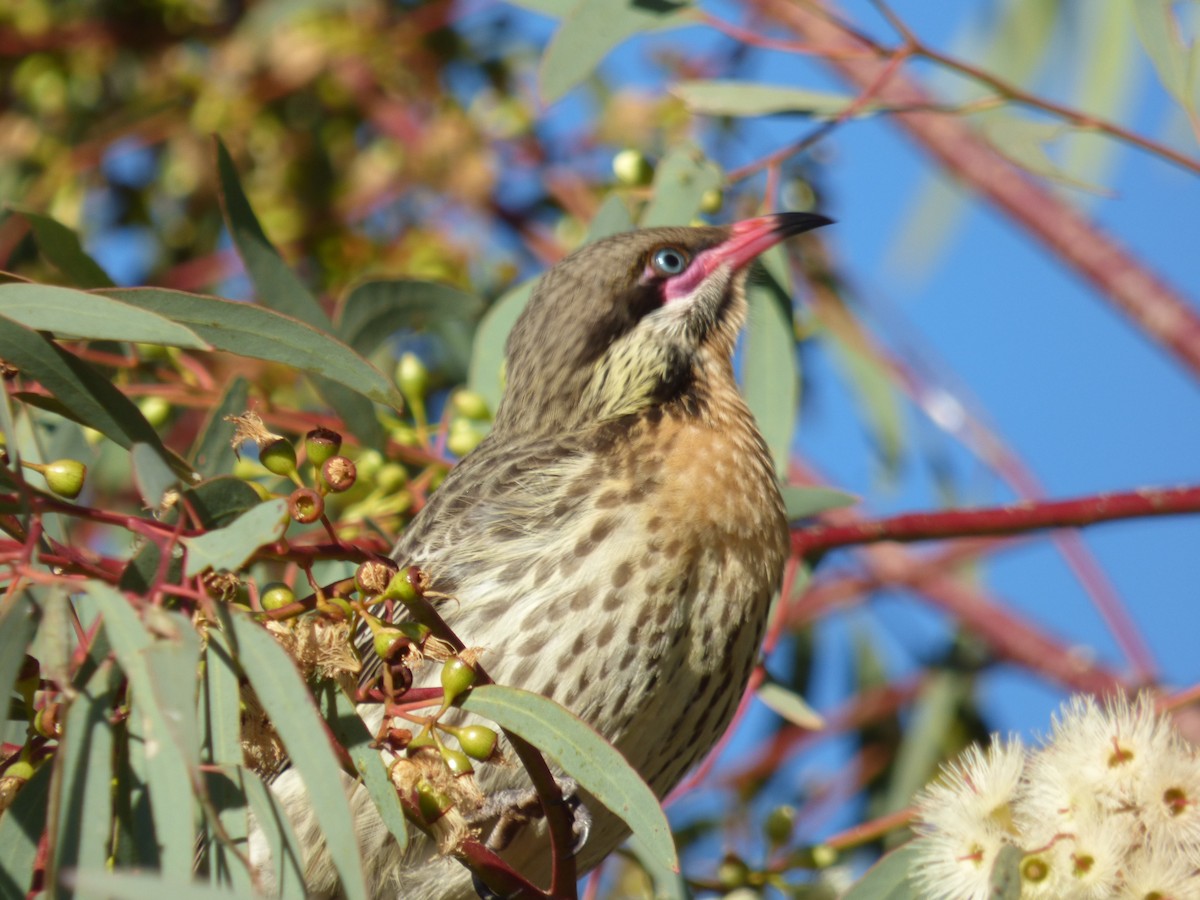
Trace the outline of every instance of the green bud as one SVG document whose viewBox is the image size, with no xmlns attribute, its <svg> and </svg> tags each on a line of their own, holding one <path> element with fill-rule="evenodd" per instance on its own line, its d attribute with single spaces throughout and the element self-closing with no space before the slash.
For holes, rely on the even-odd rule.
<svg viewBox="0 0 1200 900">
<path fill-rule="evenodd" d="M 276 475 L 290 477 L 297 476 L 297 458 L 295 449 L 291 442 L 285 438 L 276 438 L 261 447 L 259 453 L 260 462 L 267 470 Z"/>
<path fill-rule="evenodd" d="M 791 838 L 795 824 L 796 810 L 791 806 L 786 805 L 777 807 L 770 812 L 764 823 L 764 833 L 770 843 L 780 845 L 787 843 Z"/>
<path fill-rule="evenodd" d="M 33 766 L 28 760 L 22 759 L 18 759 L 4 770 L 3 777 L 17 779 L 23 781 L 27 781 L 32 778 L 35 770 Z"/>
<path fill-rule="evenodd" d="M 750 873 L 746 864 L 739 858 L 733 855 L 727 855 L 719 866 L 716 875 L 717 881 L 723 891 L 731 891 L 744 886 L 748 883 Z"/>
<path fill-rule="evenodd" d="M 398 599 L 406 603 L 410 603 L 420 598 L 420 594 L 409 577 L 407 569 L 401 569 L 394 574 L 388 584 L 384 594 L 384 598 Z"/>
<path fill-rule="evenodd" d="M 23 462 L 24 466 L 42 474 L 50 491 L 59 496 L 69 499 L 75 499 L 81 491 L 87 474 L 87 468 L 83 463 L 73 459 L 60 459 L 46 464 Z"/>
<path fill-rule="evenodd" d="M 699 208 L 702 213 L 711 215 L 719 211 L 723 204 L 723 192 L 718 188 L 709 188 L 701 196 Z"/>
<path fill-rule="evenodd" d="M 335 431 L 321 427 L 309 431 L 305 436 L 305 451 L 308 462 L 317 467 L 321 467 L 326 461 L 340 453 L 342 442 L 342 435 Z"/>
<path fill-rule="evenodd" d="M 422 401 L 429 390 L 429 373 L 425 365 L 415 353 L 406 352 L 399 359 L 395 372 L 395 379 L 402 394 L 410 404 Z"/>
<path fill-rule="evenodd" d="M 412 447 L 416 447 L 420 445 L 421 441 L 416 429 L 406 423 L 400 423 L 393 428 L 389 433 L 389 438 L 402 446 Z"/>
<path fill-rule="evenodd" d="M 161 396 L 147 396 L 140 399 L 137 403 L 139 410 L 150 425 L 156 429 L 162 427 L 168 419 L 172 410 L 171 403 Z"/>
<path fill-rule="evenodd" d="M 453 394 L 451 402 L 454 409 L 458 414 L 468 419 L 484 421 L 490 419 L 490 410 L 486 400 L 480 393 L 467 389 L 460 389 Z"/>
<path fill-rule="evenodd" d="M 392 579 L 399 571 L 398 565 L 391 559 L 380 557 L 365 561 L 355 570 L 355 586 L 363 597 L 370 597 L 385 593 Z"/>
<path fill-rule="evenodd" d="M 620 183 L 629 186 L 644 186 L 651 183 L 654 173 L 654 169 L 643 153 L 635 149 L 628 148 L 617 153 L 613 158 L 612 169 L 615 176 Z"/>
<path fill-rule="evenodd" d="M 465 456 L 475 449 L 484 438 L 484 434 L 470 421 L 464 418 L 455 418 L 450 423 L 447 439 L 446 446 L 451 452 L 460 457 Z"/>
<path fill-rule="evenodd" d="M 373 647 L 376 654 L 382 659 L 387 659 L 393 647 L 404 635 L 399 629 L 385 627 L 375 631 L 373 638 Z"/>
<path fill-rule="evenodd" d="M 294 592 L 288 585 L 278 582 L 273 582 L 264 586 L 260 594 L 260 604 L 264 610 L 271 611 L 279 609 L 295 602 L 296 598 Z"/>
<path fill-rule="evenodd" d="M 407 747 L 409 750 L 420 749 L 427 747 L 436 747 L 437 743 L 434 738 L 432 730 L 428 727 L 425 727 L 416 735 L 409 740 Z"/>
<path fill-rule="evenodd" d="M 444 793 L 438 790 L 428 782 L 423 780 L 417 785 L 418 806 L 422 817 L 428 824 L 432 824 L 446 814 L 453 805 L 452 800 Z"/>
<path fill-rule="evenodd" d="M 408 472 L 402 464 L 395 462 L 387 462 L 378 469 L 373 480 L 377 488 L 387 494 L 396 493 L 408 483 Z"/>
<path fill-rule="evenodd" d="M 452 774 L 456 777 L 473 773 L 474 768 L 470 760 L 466 754 L 460 751 L 442 746 L 440 750 L 443 760 Z"/>
<path fill-rule="evenodd" d="M 477 676 L 476 668 L 456 656 L 446 660 L 441 671 L 441 682 L 444 693 L 443 705 L 448 706 L 475 683 Z"/>
<path fill-rule="evenodd" d="M 469 756 L 478 760 L 486 760 L 490 758 L 495 750 L 497 741 L 497 733 L 492 729 L 482 725 L 470 725 L 455 730 L 454 734 L 464 752 Z"/>
</svg>

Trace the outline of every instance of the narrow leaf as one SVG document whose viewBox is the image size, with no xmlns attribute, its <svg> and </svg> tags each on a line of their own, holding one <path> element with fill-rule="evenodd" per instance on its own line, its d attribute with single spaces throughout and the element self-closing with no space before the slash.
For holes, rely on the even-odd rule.
<svg viewBox="0 0 1200 900">
<path fill-rule="evenodd" d="M 237 671 L 224 630 L 210 628 L 205 656 L 205 702 L 201 711 L 204 718 L 208 762 L 225 768 L 225 772 L 211 773 L 207 780 L 209 796 L 226 838 L 245 854 L 249 832 L 246 796 L 242 785 L 241 702 Z M 223 841 L 214 840 L 211 852 L 210 875 L 215 883 L 226 883 L 237 890 L 248 891 L 251 886 L 250 872 Z"/>
<path fill-rule="evenodd" d="M 799 372 L 791 310 L 790 297 L 770 274 L 748 286 L 749 319 L 742 358 L 742 381 L 746 400 L 772 453 L 777 473 L 786 478 L 799 400 Z"/>
<path fill-rule="evenodd" d="M 789 521 L 793 522 L 814 516 L 824 511 L 856 505 L 860 501 L 857 496 L 832 488 L 821 486 L 802 486 L 786 485 L 781 488 Z"/>
<path fill-rule="evenodd" d="M 1021 848 L 1007 843 L 999 852 L 993 866 L 989 881 L 989 900 L 1019 900 L 1022 893 L 1022 879 L 1020 869 L 1020 864 L 1024 854 Z"/>
<path fill-rule="evenodd" d="M 190 461 L 202 477 L 210 477 L 230 473 L 237 458 L 230 443 L 233 431 L 231 424 L 225 421 L 226 416 L 242 414 L 247 408 L 249 382 L 239 375 L 229 383 L 218 405 L 211 410 L 200 430 L 189 456 Z"/>
<path fill-rule="evenodd" d="M 235 614 L 230 619 L 237 660 L 280 737 L 296 770 L 304 783 L 312 809 L 325 835 L 327 846 L 348 900 L 366 900 L 366 892 L 353 823 L 344 787 L 344 778 L 332 749 L 311 695 L 289 657 L 264 629 L 246 616 Z"/>
<path fill-rule="evenodd" d="M 0 897 L 24 897 L 29 893 L 38 853 L 38 846 L 45 827 L 51 778 L 54 766 L 44 763 L 35 772 L 33 776 L 17 794 L 11 806 L 0 815 Z"/>
<path fill-rule="evenodd" d="M 634 229 L 636 225 L 623 198 L 617 193 L 610 193 L 602 203 L 590 222 L 584 243 L 591 243 L 609 236 Z"/>
<path fill-rule="evenodd" d="M 704 193 L 721 185 L 721 174 L 719 168 L 694 148 L 680 146 L 661 161 L 656 171 L 653 186 L 653 197 L 643 213 L 640 224 L 644 227 L 675 225 L 686 225 L 698 214 Z"/>
<path fill-rule="evenodd" d="M 274 876 L 277 896 L 283 900 L 302 900 L 305 896 L 303 876 L 303 851 L 286 814 L 278 799 L 252 771 L 243 771 L 244 787 L 254 815 L 257 829 L 261 831 L 266 841 L 274 867 Z"/>
<path fill-rule="evenodd" d="M 324 716 L 334 735 L 349 754 L 361 776 L 365 787 L 384 823 L 402 850 L 407 846 L 408 839 L 406 820 L 395 788 L 384 765 L 372 734 L 357 713 L 354 703 L 338 685 L 327 681 L 322 694 Z"/>
<path fill-rule="evenodd" d="M 101 665 L 71 702 L 64 724 L 62 741 L 56 759 L 60 780 L 56 793 L 63 801 L 57 816 L 57 831 L 51 844 L 51 883 L 59 883 L 56 875 L 78 868 L 102 868 L 109 856 L 113 807 L 112 789 L 113 727 L 109 720 L 115 702 L 120 673 L 109 660 Z M 71 897 L 69 889 L 59 888 L 58 897 Z"/>
<path fill-rule="evenodd" d="M 520 314 L 528 303 L 536 284 L 536 279 L 531 279 L 505 293 L 492 305 L 484 316 L 476 332 L 470 369 L 469 388 L 485 397 L 491 410 L 497 410 L 503 393 L 502 375 L 507 337 Z"/>
<path fill-rule="evenodd" d="M 448 285 L 424 281 L 403 279 L 387 281 L 370 281 L 357 285 L 342 304 L 337 319 L 337 333 L 345 343 L 364 355 L 369 355 L 394 333 L 401 330 L 424 331 L 443 321 L 474 321 L 482 311 L 482 302 L 477 296 Z"/>
<path fill-rule="evenodd" d="M 320 331 L 327 331 L 330 326 L 329 320 L 314 296 L 282 259 L 267 238 L 241 187 L 232 159 L 220 138 L 215 138 L 218 174 L 226 220 L 231 236 L 261 303 L 272 309 L 290 316 Z"/>
<path fill-rule="evenodd" d="M 611 49 L 639 32 L 683 24 L 687 21 L 679 14 L 692 4 L 686 0 L 581 0 L 567 16 L 551 40 L 543 56 L 540 72 L 541 94 L 546 103 L 553 103 L 590 74 Z"/>
<path fill-rule="evenodd" d="M 585 723 L 551 700 L 523 690 L 495 685 L 475 687 L 461 704 L 463 709 L 487 718 L 527 740 L 553 759 L 563 770 L 629 826 L 632 832 L 631 842 L 659 866 L 678 872 L 679 865 L 668 822 L 655 795 L 620 753 Z"/>
<path fill-rule="evenodd" d="M 796 113 L 827 118 L 837 116 L 854 102 L 854 96 L 773 85 L 750 81 L 726 80 L 688 80 L 672 85 L 671 92 L 680 98 L 691 111 L 708 115 L 735 116 L 758 116 L 785 113 Z M 865 115 L 873 111 L 877 106 L 869 104 L 858 111 L 857 115 Z"/>
<path fill-rule="evenodd" d="M 79 238 L 75 231 L 48 216 L 22 209 L 13 209 L 28 221 L 39 249 L 44 257 L 77 287 L 87 289 L 113 286 L 113 282 L 108 275 L 83 248 Z"/>
<path fill-rule="evenodd" d="M 79 871 L 73 879 L 78 896 L 100 900 L 162 900 L 166 897 L 176 900 L 250 900 L 252 895 L 235 893 L 227 889 L 208 886 L 185 877 L 173 877 L 150 873 L 128 872 L 110 872 L 100 868 Z"/>
<path fill-rule="evenodd" d="M 256 305 L 160 288 L 132 288 L 107 291 L 104 295 L 116 297 L 129 304 L 153 311 L 192 329 L 215 349 L 247 357 L 281 363 L 308 373 L 319 375 L 351 388 L 371 399 L 397 407 L 403 404 L 399 394 L 390 380 L 339 340 L 294 318 Z"/>
<path fill-rule="evenodd" d="M 775 681 L 767 680 L 757 689 L 756 697 L 786 721 L 798 727 L 813 731 L 822 730 L 825 726 L 825 719 L 798 694 Z"/>
<path fill-rule="evenodd" d="M 27 592 L 20 591 L 0 602 L 0 697 L 7 699 L 12 692 L 36 628 L 35 609 Z"/>
<path fill-rule="evenodd" d="M 909 877 L 916 865 L 917 857 L 915 842 L 909 842 L 884 856 L 857 882 L 842 896 L 841 900 L 919 900 L 923 897 Z"/>
<path fill-rule="evenodd" d="M 1195 46 L 1189 47 L 1180 39 L 1178 25 L 1174 18 L 1173 0 L 1127 0 L 1133 12 L 1137 35 L 1153 63 L 1160 81 L 1180 106 L 1194 116 L 1196 112 L 1195 66 L 1194 62 Z"/>
<path fill-rule="evenodd" d="M 280 498 L 262 503 L 240 516 L 227 526 L 193 537 L 180 539 L 188 551 L 184 575 L 191 577 L 211 568 L 215 571 L 238 571 L 258 548 L 281 537 L 287 523 L 287 499 Z"/>
<path fill-rule="evenodd" d="M 179 479 L 163 461 L 154 448 L 137 442 L 131 449 L 132 474 L 139 493 L 147 507 L 154 510 L 160 509 L 165 493 L 178 485 Z"/>
<path fill-rule="evenodd" d="M 209 350 L 209 346 L 200 336 L 187 327 L 148 310 L 122 302 L 114 297 L 56 286 L 36 284 L 0 284 L 0 314 L 29 328 L 51 333 L 58 339 L 90 339 L 143 342 L 199 350 Z"/>
<path fill-rule="evenodd" d="M 128 448 L 138 442 L 149 444 L 179 473 L 190 473 L 188 467 L 163 445 L 160 438 L 135 405 L 100 372 L 42 335 L 0 315 L 0 357 L 40 383 L 56 400 L 67 417 L 100 432 L 121 446 Z"/>
</svg>

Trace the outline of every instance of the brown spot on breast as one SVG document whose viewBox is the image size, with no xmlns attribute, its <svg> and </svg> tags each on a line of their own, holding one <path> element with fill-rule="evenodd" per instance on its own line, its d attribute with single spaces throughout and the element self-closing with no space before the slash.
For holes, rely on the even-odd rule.
<svg viewBox="0 0 1200 900">
<path fill-rule="evenodd" d="M 615 628 L 613 621 L 610 619 L 605 622 L 597 636 L 597 647 L 602 648 L 608 645 L 613 639 Z"/>
<path fill-rule="evenodd" d="M 570 610 L 576 612 L 580 612 L 589 606 L 591 594 L 590 590 L 586 587 L 580 587 L 571 597 L 569 603 Z"/>
<path fill-rule="evenodd" d="M 628 561 L 620 563 L 613 571 L 612 576 L 612 583 L 614 587 L 619 588 L 624 587 L 629 581 L 632 575 L 632 565 Z"/>
<path fill-rule="evenodd" d="M 605 597 L 602 606 L 603 611 L 608 612 L 615 612 L 622 604 L 622 600 L 621 595 L 614 591 L 610 591 Z"/>
</svg>

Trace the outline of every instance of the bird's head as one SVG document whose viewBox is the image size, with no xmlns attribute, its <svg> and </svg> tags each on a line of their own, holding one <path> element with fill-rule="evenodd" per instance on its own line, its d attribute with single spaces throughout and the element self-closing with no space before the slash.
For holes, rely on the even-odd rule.
<svg viewBox="0 0 1200 900">
<path fill-rule="evenodd" d="M 597 424 L 668 402 L 695 388 L 699 380 L 728 373 L 735 340 L 747 314 L 744 287 L 746 269 L 757 256 L 783 239 L 831 222 L 823 216 L 807 213 L 781 213 L 722 226 L 653 228 L 619 234 L 582 247 L 545 273 L 510 335 L 506 349 L 508 385 L 496 422 L 497 430 L 515 429 L 525 433 L 570 430 Z"/>
</svg>

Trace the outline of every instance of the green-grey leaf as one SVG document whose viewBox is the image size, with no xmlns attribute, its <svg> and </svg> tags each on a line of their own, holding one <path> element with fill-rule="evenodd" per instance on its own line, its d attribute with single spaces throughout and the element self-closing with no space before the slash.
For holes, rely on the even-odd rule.
<svg viewBox="0 0 1200 900">
<path fill-rule="evenodd" d="M 219 476 L 200 483 L 186 492 L 186 498 L 199 517 L 203 526 L 208 529 L 229 525 L 239 516 L 259 506 L 262 501 L 258 494 L 247 482 L 232 476 Z"/>
<path fill-rule="evenodd" d="M 1046 150 L 1046 144 L 1070 134 L 1090 134 L 1090 129 L 1076 129 L 1064 125 L 1021 118 L 994 111 L 980 117 L 980 129 L 991 145 L 1012 162 L 1029 172 L 1078 189 L 1104 196 L 1112 196 L 1112 191 L 1075 177 L 1055 161 Z"/>
<path fill-rule="evenodd" d="M 947 735 L 954 733 L 959 711 L 968 700 L 973 688 L 972 679 L 959 672 L 943 670 L 929 674 L 924 682 L 899 745 L 880 815 L 900 810 L 910 803 L 914 794 L 930 780 L 947 749 L 946 744 Z"/>
<path fill-rule="evenodd" d="M 336 683 L 326 682 L 322 696 L 324 713 L 332 732 L 350 756 L 363 779 L 363 785 L 372 799 L 384 823 L 402 851 L 408 844 L 407 823 L 395 788 L 384 765 L 372 734 L 357 713 L 354 703 Z"/>
<path fill-rule="evenodd" d="M 63 737 L 56 759 L 61 779 L 56 792 L 63 802 L 57 817 L 58 830 L 52 842 L 51 883 L 58 883 L 57 875 L 78 868 L 103 868 L 110 854 L 113 807 L 112 787 L 113 727 L 110 721 L 119 683 L 119 672 L 110 661 L 105 661 L 95 672 L 71 702 L 64 724 Z M 61 887 L 56 896 L 71 897 L 70 889 Z"/>
<path fill-rule="evenodd" d="M 832 488 L 821 486 L 806 486 L 784 485 L 781 489 L 785 504 L 788 520 L 792 522 L 811 517 L 828 510 L 856 505 L 860 501 L 857 496 Z"/>
<path fill-rule="evenodd" d="M 518 689 L 496 685 L 475 687 L 461 704 L 464 709 L 487 718 L 527 740 L 551 758 L 569 775 L 630 827 L 632 833 L 631 842 L 659 866 L 675 871 L 679 870 L 678 859 L 667 820 L 655 795 L 619 752 L 587 725 L 561 706 L 542 696 Z"/>
<path fill-rule="evenodd" d="M 684 146 L 672 151 L 657 167 L 653 184 L 653 197 L 642 214 L 640 223 L 642 227 L 651 227 L 689 224 L 698 213 L 704 193 L 721 186 L 721 170 L 694 147 Z"/>
<path fill-rule="evenodd" d="M 899 398 L 888 373 L 879 360 L 840 340 L 832 332 L 833 346 L 848 375 L 877 444 L 879 453 L 887 472 L 893 472 L 899 463 L 904 444 L 904 425 Z"/>
<path fill-rule="evenodd" d="M 104 630 L 129 681 L 132 702 L 129 725 L 131 740 L 139 737 L 145 746 L 145 766 L 157 842 L 160 848 L 163 873 L 179 876 L 191 873 L 195 835 L 193 824 L 193 768 L 188 767 L 194 756 L 186 743 L 175 701 L 179 693 L 176 685 L 156 686 L 156 681 L 164 676 L 163 667 L 153 661 L 156 647 L 178 645 L 181 658 L 189 659 L 188 672 L 194 685 L 198 639 L 190 623 L 180 615 L 162 616 L 155 628 L 162 637 L 153 638 L 125 597 L 109 585 L 90 580 L 82 587 L 103 616 Z M 187 718 L 194 719 L 194 703 L 186 711 Z M 182 674 L 175 672 L 169 677 L 177 683 Z"/>
<path fill-rule="evenodd" d="M 155 449 L 145 444 L 135 443 L 131 449 L 133 477 L 143 502 L 151 509 L 158 509 L 166 492 L 178 485 L 179 479 L 163 461 Z"/>
<path fill-rule="evenodd" d="M 823 729 L 826 721 L 801 696 L 785 686 L 772 680 L 765 680 L 756 693 L 757 698 L 786 721 L 801 728 L 814 731 Z"/>
<path fill-rule="evenodd" d="M 641 32 L 686 24 L 688 20 L 679 14 L 691 7 L 690 0 L 581 0 L 566 17 L 546 48 L 540 70 L 541 94 L 546 103 L 553 103 L 590 74 L 612 48 Z"/>
<path fill-rule="evenodd" d="M 18 591 L 0 603 L 0 697 L 7 699 L 13 688 L 36 628 L 35 609 L 28 594 L 24 591 Z"/>
<path fill-rule="evenodd" d="M 743 388 L 747 402 L 771 451 L 777 473 L 786 478 L 799 400 L 799 373 L 789 293 L 768 273 L 748 286 L 749 318 L 743 352 L 742 369 Z M 782 254 L 782 248 L 771 249 Z"/>
<path fill-rule="evenodd" d="M 231 636 L 236 647 L 237 660 L 276 730 L 305 786 L 312 809 L 325 835 L 326 843 L 348 900 L 365 900 L 366 892 L 351 813 L 344 789 L 344 780 L 312 697 L 290 658 L 266 630 L 246 616 L 236 613 L 230 616 Z"/>
<path fill-rule="evenodd" d="M 211 567 L 215 571 L 238 571 L 261 545 L 280 539 L 287 522 L 287 499 L 280 498 L 261 503 L 226 526 L 195 537 L 180 539 L 188 551 L 184 575 L 191 577 Z"/>
<path fill-rule="evenodd" d="M 612 235 L 631 230 L 636 226 L 623 197 L 617 193 L 610 193 L 602 203 L 589 224 L 584 243 L 591 243 Z"/>
<path fill-rule="evenodd" d="M 190 469 L 163 445 L 160 438 L 135 405 L 99 371 L 37 332 L 0 315 L 0 357 L 41 383 L 59 405 L 63 414 L 86 426 L 92 427 L 123 447 L 130 448 L 136 442 L 150 444 L 179 474 L 190 473 Z"/>
<path fill-rule="evenodd" d="M 163 900 L 164 896 L 175 900 L 253 900 L 254 895 L 246 893 L 237 893 L 227 889 L 209 886 L 188 877 L 170 876 L 152 873 L 120 871 L 112 872 L 99 868 L 78 871 L 73 879 L 78 896 L 100 900 Z"/>
<path fill-rule="evenodd" d="M 54 765 L 44 763 L 35 772 L 33 776 L 17 794 L 12 804 L 0 817 L 0 897 L 24 897 L 30 890 L 40 840 L 45 826 L 50 783 Z"/>
<path fill-rule="evenodd" d="M 229 383 L 218 405 L 209 412 L 193 445 L 189 458 L 199 474 L 205 478 L 230 473 L 237 458 L 231 444 L 233 429 L 224 417 L 243 413 L 247 408 L 249 382 L 239 375 Z"/>
<path fill-rule="evenodd" d="M 469 387 L 484 397 L 492 410 L 497 410 L 503 393 L 503 383 L 501 377 L 505 355 L 505 346 L 509 332 L 529 301 L 536 284 L 536 279 L 531 279 L 511 289 L 499 298 L 486 312 L 476 331 L 469 377 Z"/>
<path fill-rule="evenodd" d="M 36 284 L 0 284 L 0 314 L 29 328 L 51 333 L 58 339 L 89 339 L 142 342 L 200 350 L 212 349 L 201 337 L 187 327 L 148 310 L 124 303 L 114 297 L 57 286 Z"/>
<path fill-rule="evenodd" d="M 923 896 L 911 879 L 917 860 L 917 849 L 914 842 L 909 842 L 884 856 L 857 882 L 843 896 L 840 900 L 920 900 Z"/>
<path fill-rule="evenodd" d="M 210 628 L 205 655 L 205 705 L 203 711 L 209 762 L 226 769 L 208 780 L 209 794 L 225 835 L 234 846 L 244 848 L 248 837 L 247 799 L 242 786 L 241 702 L 237 669 L 230 650 L 225 632 L 216 628 Z M 240 859 L 221 841 L 214 841 L 210 874 L 216 883 L 228 882 L 234 889 L 248 891 L 251 886 L 250 873 Z"/>
<path fill-rule="evenodd" d="M 243 771 L 243 782 L 247 797 L 254 812 L 257 827 L 262 833 L 267 843 L 273 864 L 276 888 L 280 900 L 303 900 L 305 893 L 303 877 L 303 851 L 286 814 L 277 798 L 252 771 Z"/>
<path fill-rule="evenodd" d="M 402 401 L 393 383 L 363 358 L 334 337 L 286 315 L 255 305 L 160 288 L 129 288 L 103 292 L 132 305 L 148 309 L 191 328 L 215 349 L 253 358 L 281 363 L 306 372 L 323 376 L 355 390 L 369 398 L 398 407 Z"/>
<path fill-rule="evenodd" d="M 368 355 L 376 349 L 392 334 L 402 329 L 421 331 L 443 321 L 469 322 L 477 318 L 482 310 L 482 301 L 476 296 L 449 285 L 425 281 L 401 279 L 386 281 L 370 281 L 357 285 L 346 298 L 337 316 L 337 333 L 343 341 L 363 355 Z"/>
<path fill-rule="evenodd" d="M 1160 81 L 1181 107 L 1195 116 L 1197 61 L 1199 42 L 1188 48 L 1178 37 L 1173 12 L 1174 0 L 1127 0 L 1133 12 L 1137 33 L 1145 50 L 1152 60 Z"/>
<path fill-rule="evenodd" d="M 261 303 L 272 309 L 290 316 L 320 331 L 329 331 L 330 321 L 313 295 L 283 260 L 267 238 L 241 187 L 235 167 L 227 150 L 219 138 L 215 138 L 218 174 L 226 220 L 232 238 Z"/>
<path fill-rule="evenodd" d="M 691 111 L 709 115 L 736 116 L 758 116 L 785 113 L 798 113 L 825 118 L 838 115 L 854 102 L 854 97 L 849 95 L 773 85 L 750 81 L 726 80 L 690 80 L 677 83 L 671 87 L 671 92 L 680 98 Z M 856 115 L 868 115 L 876 109 L 875 105 L 869 104 L 858 111 Z"/>
<path fill-rule="evenodd" d="M 112 286 L 113 282 L 108 275 L 83 248 L 78 236 L 74 231 L 51 217 L 19 208 L 13 209 L 29 222 L 39 249 L 45 258 L 77 287 L 86 289 Z"/>
</svg>

